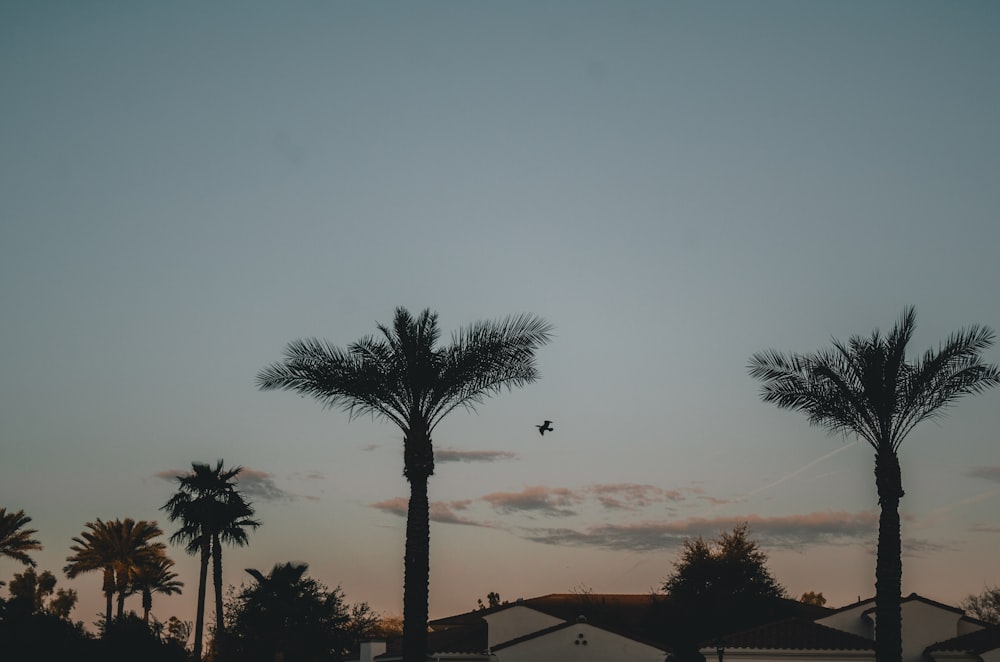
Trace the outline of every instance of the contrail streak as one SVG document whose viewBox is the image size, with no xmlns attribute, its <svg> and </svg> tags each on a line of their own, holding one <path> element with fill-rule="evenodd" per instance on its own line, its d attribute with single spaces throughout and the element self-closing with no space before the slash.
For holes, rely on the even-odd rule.
<svg viewBox="0 0 1000 662">
<path fill-rule="evenodd" d="M 763 486 L 753 490 L 741 496 L 735 498 L 731 503 L 738 503 L 746 500 L 764 491 L 779 485 L 821 462 L 857 444 L 859 440 L 855 440 L 828 453 L 811 461 L 789 473 Z"/>
</svg>

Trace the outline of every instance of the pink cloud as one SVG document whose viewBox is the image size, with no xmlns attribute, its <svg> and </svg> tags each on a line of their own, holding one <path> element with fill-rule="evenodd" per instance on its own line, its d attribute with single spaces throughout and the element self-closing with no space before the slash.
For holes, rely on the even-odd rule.
<svg viewBox="0 0 1000 662">
<path fill-rule="evenodd" d="M 616 509 L 634 509 L 667 502 L 681 501 L 685 499 L 684 493 L 680 490 L 665 490 L 649 484 L 621 483 L 614 484 L 600 484 L 589 486 L 584 491 L 594 495 L 599 502 L 607 508 Z"/>
<path fill-rule="evenodd" d="M 495 509 L 505 513 L 531 511 L 547 515 L 562 516 L 577 514 L 568 507 L 580 501 L 582 497 L 567 488 L 553 488 L 542 486 L 533 486 L 516 493 L 510 492 L 497 492 L 485 495 L 482 499 L 490 504 Z"/>
<path fill-rule="evenodd" d="M 870 540 L 876 535 L 878 518 L 875 513 L 818 512 L 801 515 L 764 517 L 756 515 L 736 517 L 696 518 L 674 521 L 653 521 L 619 524 L 603 524 L 579 530 L 566 528 L 530 530 L 523 534 L 528 539 L 548 544 L 582 546 L 639 551 L 649 551 L 675 547 L 690 537 L 713 537 L 744 523 L 748 523 L 753 537 L 766 547 L 792 548 L 813 544 L 844 544 Z"/>
<path fill-rule="evenodd" d="M 458 516 L 455 512 L 466 509 L 471 502 L 467 499 L 450 502 L 433 502 L 429 504 L 429 517 L 432 522 L 488 527 L 490 525 Z M 408 505 L 408 499 L 401 497 L 397 497 L 369 505 L 374 508 L 399 517 L 406 518 Z"/>
</svg>

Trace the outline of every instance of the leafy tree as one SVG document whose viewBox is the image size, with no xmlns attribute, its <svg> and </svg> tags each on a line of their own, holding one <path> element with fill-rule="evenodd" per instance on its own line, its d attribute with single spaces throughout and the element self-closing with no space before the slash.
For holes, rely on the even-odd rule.
<svg viewBox="0 0 1000 662">
<path fill-rule="evenodd" d="M 375 625 L 372 635 L 373 638 L 388 639 L 402 636 L 403 630 L 403 619 L 401 615 L 391 614 L 380 616 Z"/>
<path fill-rule="evenodd" d="M 20 600 L 31 606 L 31 613 L 48 613 L 63 619 L 69 619 L 69 615 L 76 603 L 78 598 L 76 591 L 72 589 L 55 589 L 57 580 L 54 574 L 47 570 L 38 575 L 33 568 L 29 567 L 23 573 L 14 575 L 9 587 L 12 600 Z"/>
<path fill-rule="evenodd" d="M 381 336 L 366 336 L 343 349 L 317 339 L 295 340 L 287 346 L 284 360 L 267 367 L 257 375 L 258 386 L 264 390 L 283 389 L 314 397 L 327 407 L 341 407 L 352 416 L 370 414 L 392 422 L 403 432 L 404 474 L 410 485 L 404 561 L 404 615 L 403 658 L 408 662 L 422 662 L 426 659 L 429 576 L 429 524 L 428 479 L 434 473 L 433 430 L 447 414 L 459 406 L 472 409 L 490 395 L 536 381 L 535 351 L 550 340 L 551 326 L 540 318 L 527 315 L 508 318 L 499 322 L 478 322 L 453 335 L 451 345 L 441 347 L 437 315 L 426 309 L 416 317 L 402 307 L 396 309 L 392 328 L 377 325 Z"/>
<path fill-rule="evenodd" d="M 799 600 L 800 602 L 821 607 L 826 605 L 827 601 L 822 592 L 817 593 L 810 591 L 802 594 Z"/>
<path fill-rule="evenodd" d="M 227 600 L 226 647 L 221 659 L 254 662 L 270 662 L 275 659 L 298 660 L 339 660 L 344 658 L 356 643 L 372 634 L 378 617 L 364 604 L 348 607 L 339 588 L 330 590 L 305 574 L 309 566 L 303 563 L 278 563 L 266 575 L 255 569 L 246 569 L 255 581 Z"/>
<path fill-rule="evenodd" d="M 176 642 L 182 649 L 186 648 L 187 642 L 190 637 L 192 629 L 192 623 L 189 621 L 182 621 L 175 616 L 171 616 L 166 623 L 166 631 L 165 640 Z"/>
<path fill-rule="evenodd" d="M 995 586 L 991 587 L 987 586 L 980 594 L 976 595 L 971 594 L 959 604 L 964 610 L 977 619 L 994 624 L 1000 624 L 1000 586 Z"/>
<path fill-rule="evenodd" d="M 222 542 L 244 546 L 248 541 L 247 529 L 256 529 L 261 523 L 253 519 L 254 511 L 250 503 L 245 500 L 237 489 L 237 478 L 243 467 L 224 468 L 223 460 L 219 460 L 214 468 L 207 464 L 192 462 L 192 473 L 177 477 L 179 489 L 162 508 L 167 512 L 170 521 L 180 521 L 182 527 L 170 537 L 171 543 L 187 543 L 185 549 L 190 554 L 200 554 L 200 568 L 194 644 L 194 656 L 197 661 L 201 658 L 204 627 L 204 615 L 209 559 L 213 560 L 213 582 L 215 590 L 216 639 L 222 635 L 224 627 L 222 575 Z"/>
<path fill-rule="evenodd" d="M 99 518 L 94 522 L 86 522 L 87 531 L 72 539 L 76 544 L 69 548 L 75 553 L 69 557 L 63 571 L 71 579 L 84 572 L 101 571 L 104 577 L 102 587 L 107 599 L 105 628 L 111 623 L 113 593 L 118 593 L 117 615 L 120 619 L 124 613 L 124 602 L 137 569 L 164 555 L 165 544 L 154 539 L 164 534 L 157 523 L 143 520 L 135 521 L 130 518 L 105 522 Z"/>
<path fill-rule="evenodd" d="M 100 642 L 94 655 L 86 659 L 105 660 L 115 662 L 132 662 L 139 659 L 145 662 L 186 662 L 186 654 L 183 648 L 170 640 L 164 641 L 133 610 L 118 618 L 113 621 Z"/>
<path fill-rule="evenodd" d="M 976 326 L 953 333 L 937 351 L 929 350 L 919 359 L 911 362 L 906 359 L 906 349 L 915 328 L 915 310 L 907 306 L 896 325 L 884 336 L 876 329 L 869 337 L 853 336 L 847 344 L 833 340 L 833 348 L 806 355 L 785 355 L 773 350 L 753 355 L 749 367 L 751 376 L 762 381 L 761 397 L 781 408 L 804 412 L 811 424 L 828 429 L 832 433 L 854 434 L 868 442 L 875 452 L 875 475 L 880 511 L 876 567 L 876 656 L 880 662 L 900 662 L 902 655 L 901 624 L 901 543 L 899 503 L 903 493 L 898 451 L 903 440 L 918 423 L 939 416 L 962 395 L 979 393 L 1000 383 L 1000 373 L 995 365 L 983 363 L 981 353 L 993 344 L 994 334 L 989 328 Z"/>
<path fill-rule="evenodd" d="M 8 513 L 6 508 L 0 508 L 0 556 L 5 556 L 28 566 L 35 567 L 37 563 L 28 555 L 28 551 L 39 551 L 43 548 L 39 541 L 31 537 L 38 530 L 23 528 L 32 520 L 21 510 Z"/>
<path fill-rule="evenodd" d="M 35 610 L 34 596 L 19 596 L 8 601 L 0 619 L 0 658 L 7 660 L 81 660 L 100 659 L 95 655 L 93 638 L 84 630 L 82 623 L 74 623 L 58 614 L 59 608 Z"/>
<path fill-rule="evenodd" d="M 749 536 L 748 525 L 742 524 L 712 540 L 699 537 L 685 540 L 680 558 L 675 562 L 673 572 L 665 581 L 662 588 L 672 606 L 679 607 L 675 616 L 678 628 L 675 634 L 677 653 L 681 659 L 697 659 L 700 644 L 738 629 L 752 626 L 771 617 L 774 599 L 785 598 L 785 591 L 767 569 L 767 556 Z"/>
<path fill-rule="evenodd" d="M 490 591 L 487 595 L 487 601 L 485 604 L 481 598 L 477 600 L 478 605 L 477 610 L 483 610 L 500 606 L 504 604 L 509 604 L 509 601 L 505 601 L 501 602 L 501 598 L 499 593 Z"/>
<path fill-rule="evenodd" d="M 158 593 L 165 595 L 178 594 L 182 592 L 183 583 L 177 580 L 178 575 L 170 570 L 175 563 L 164 555 L 151 560 L 139 566 L 133 575 L 130 593 L 138 593 L 142 594 L 143 621 L 149 624 L 149 614 L 152 608 L 152 593 Z"/>
</svg>

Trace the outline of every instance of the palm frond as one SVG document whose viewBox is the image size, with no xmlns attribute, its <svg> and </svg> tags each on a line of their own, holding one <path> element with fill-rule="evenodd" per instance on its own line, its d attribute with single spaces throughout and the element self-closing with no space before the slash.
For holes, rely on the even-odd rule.
<svg viewBox="0 0 1000 662">
<path fill-rule="evenodd" d="M 908 306 L 889 333 L 883 336 L 877 329 L 868 337 L 854 336 L 845 344 L 834 339 L 832 350 L 824 350 L 811 355 L 783 355 L 773 350 L 754 354 L 748 367 L 750 375 L 762 382 L 761 398 L 778 406 L 806 413 L 810 423 L 837 432 L 857 434 L 875 448 L 896 451 L 903 438 L 920 422 L 939 415 L 961 395 L 980 392 L 1000 383 L 1000 374 L 996 366 L 982 363 L 981 352 L 993 344 L 992 330 L 976 326 L 953 334 L 938 351 L 928 350 L 916 364 L 906 360 L 906 347 L 915 329 L 915 310 Z"/>
<path fill-rule="evenodd" d="M 8 513 L 5 508 L 0 508 L 0 556 L 5 556 L 30 567 L 36 567 L 36 562 L 28 555 L 28 551 L 38 551 L 43 549 L 41 543 L 32 537 L 38 530 L 23 528 L 31 521 L 31 517 L 25 515 L 23 509 Z"/>
</svg>

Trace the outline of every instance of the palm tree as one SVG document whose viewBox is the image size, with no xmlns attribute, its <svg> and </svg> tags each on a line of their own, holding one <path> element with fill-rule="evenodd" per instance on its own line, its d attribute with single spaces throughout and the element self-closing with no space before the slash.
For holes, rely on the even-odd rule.
<svg viewBox="0 0 1000 662">
<path fill-rule="evenodd" d="M 341 406 L 351 416 L 371 414 L 394 423 L 403 432 L 404 472 L 411 491 L 407 517 L 404 571 L 404 659 L 408 662 L 422 662 L 426 659 L 429 569 L 429 506 L 426 487 L 435 467 L 431 434 L 438 423 L 459 405 L 472 409 L 489 395 L 536 381 L 535 350 L 550 341 L 551 325 L 538 317 L 526 315 L 510 317 L 498 322 L 476 322 L 453 336 L 450 346 L 438 347 L 440 333 L 436 314 L 425 309 L 417 318 L 401 307 L 396 309 L 393 327 L 377 326 L 381 336 L 367 336 L 343 349 L 315 339 L 293 341 L 287 346 L 284 361 L 268 366 L 256 376 L 261 390 L 289 390 L 314 397 L 328 407 Z"/>
<path fill-rule="evenodd" d="M 901 633 L 901 538 L 898 506 L 903 493 L 898 451 L 903 440 L 918 423 L 939 416 L 962 395 L 979 393 L 1000 383 L 1000 372 L 995 365 L 982 363 L 981 353 L 992 345 L 994 334 L 989 328 L 976 326 L 953 333 L 937 351 L 929 350 L 918 360 L 908 362 L 904 353 L 915 327 L 915 310 L 907 306 L 896 325 L 884 336 L 876 329 L 870 337 L 853 336 L 846 345 L 834 339 L 833 348 L 809 355 L 784 355 L 773 350 L 753 355 L 748 368 L 751 376 L 762 381 L 761 398 L 782 408 L 805 412 L 811 424 L 828 429 L 832 433 L 853 434 L 868 442 L 875 452 L 875 477 L 880 509 L 876 567 L 876 656 L 879 662 L 900 662 L 902 654 Z"/>
<path fill-rule="evenodd" d="M 221 542 L 245 546 L 247 542 L 246 528 L 258 528 L 261 524 L 252 518 L 254 511 L 236 489 L 237 477 L 243 467 L 225 469 L 223 461 L 219 460 L 214 469 L 207 464 L 192 462 L 192 473 L 178 476 L 179 489 L 162 508 L 167 512 L 170 521 L 181 521 L 181 528 L 170 537 L 172 543 L 187 542 L 185 549 L 189 554 L 200 554 L 200 575 L 194 646 L 194 657 L 200 660 L 204 628 L 204 613 L 209 559 L 213 558 L 217 636 L 222 635 L 224 624 L 222 611 L 222 567 Z"/>
<path fill-rule="evenodd" d="M 149 616 L 152 606 L 152 593 L 158 593 L 165 595 L 178 594 L 182 592 L 183 582 L 177 581 L 178 575 L 171 570 L 174 565 L 173 561 L 164 555 L 162 555 L 139 566 L 133 575 L 129 594 L 137 592 L 142 593 L 143 621 L 148 624 Z"/>
<path fill-rule="evenodd" d="M 153 539 L 164 534 L 156 523 L 142 520 L 136 521 L 130 518 L 105 522 L 99 518 L 94 522 L 89 522 L 85 525 L 89 530 L 72 539 L 76 544 L 69 548 L 75 553 L 68 558 L 63 572 L 71 579 L 84 572 L 99 570 L 103 573 L 102 589 L 107 599 L 105 629 L 111 621 L 113 593 L 118 593 L 117 617 L 122 618 L 124 610 L 124 601 L 129 593 L 129 587 L 138 568 L 153 561 L 165 553 L 165 544 Z"/>
<path fill-rule="evenodd" d="M 30 537 L 38 530 L 23 528 L 32 520 L 21 510 L 8 513 L 5 508 L 0 508 L 0 556 L 6 556 L 30 567 L 35 567 L 36 563 L 26 552 L 31 551 L 38 551 L 43 549 L 41 542 Z"/>
</svg>

